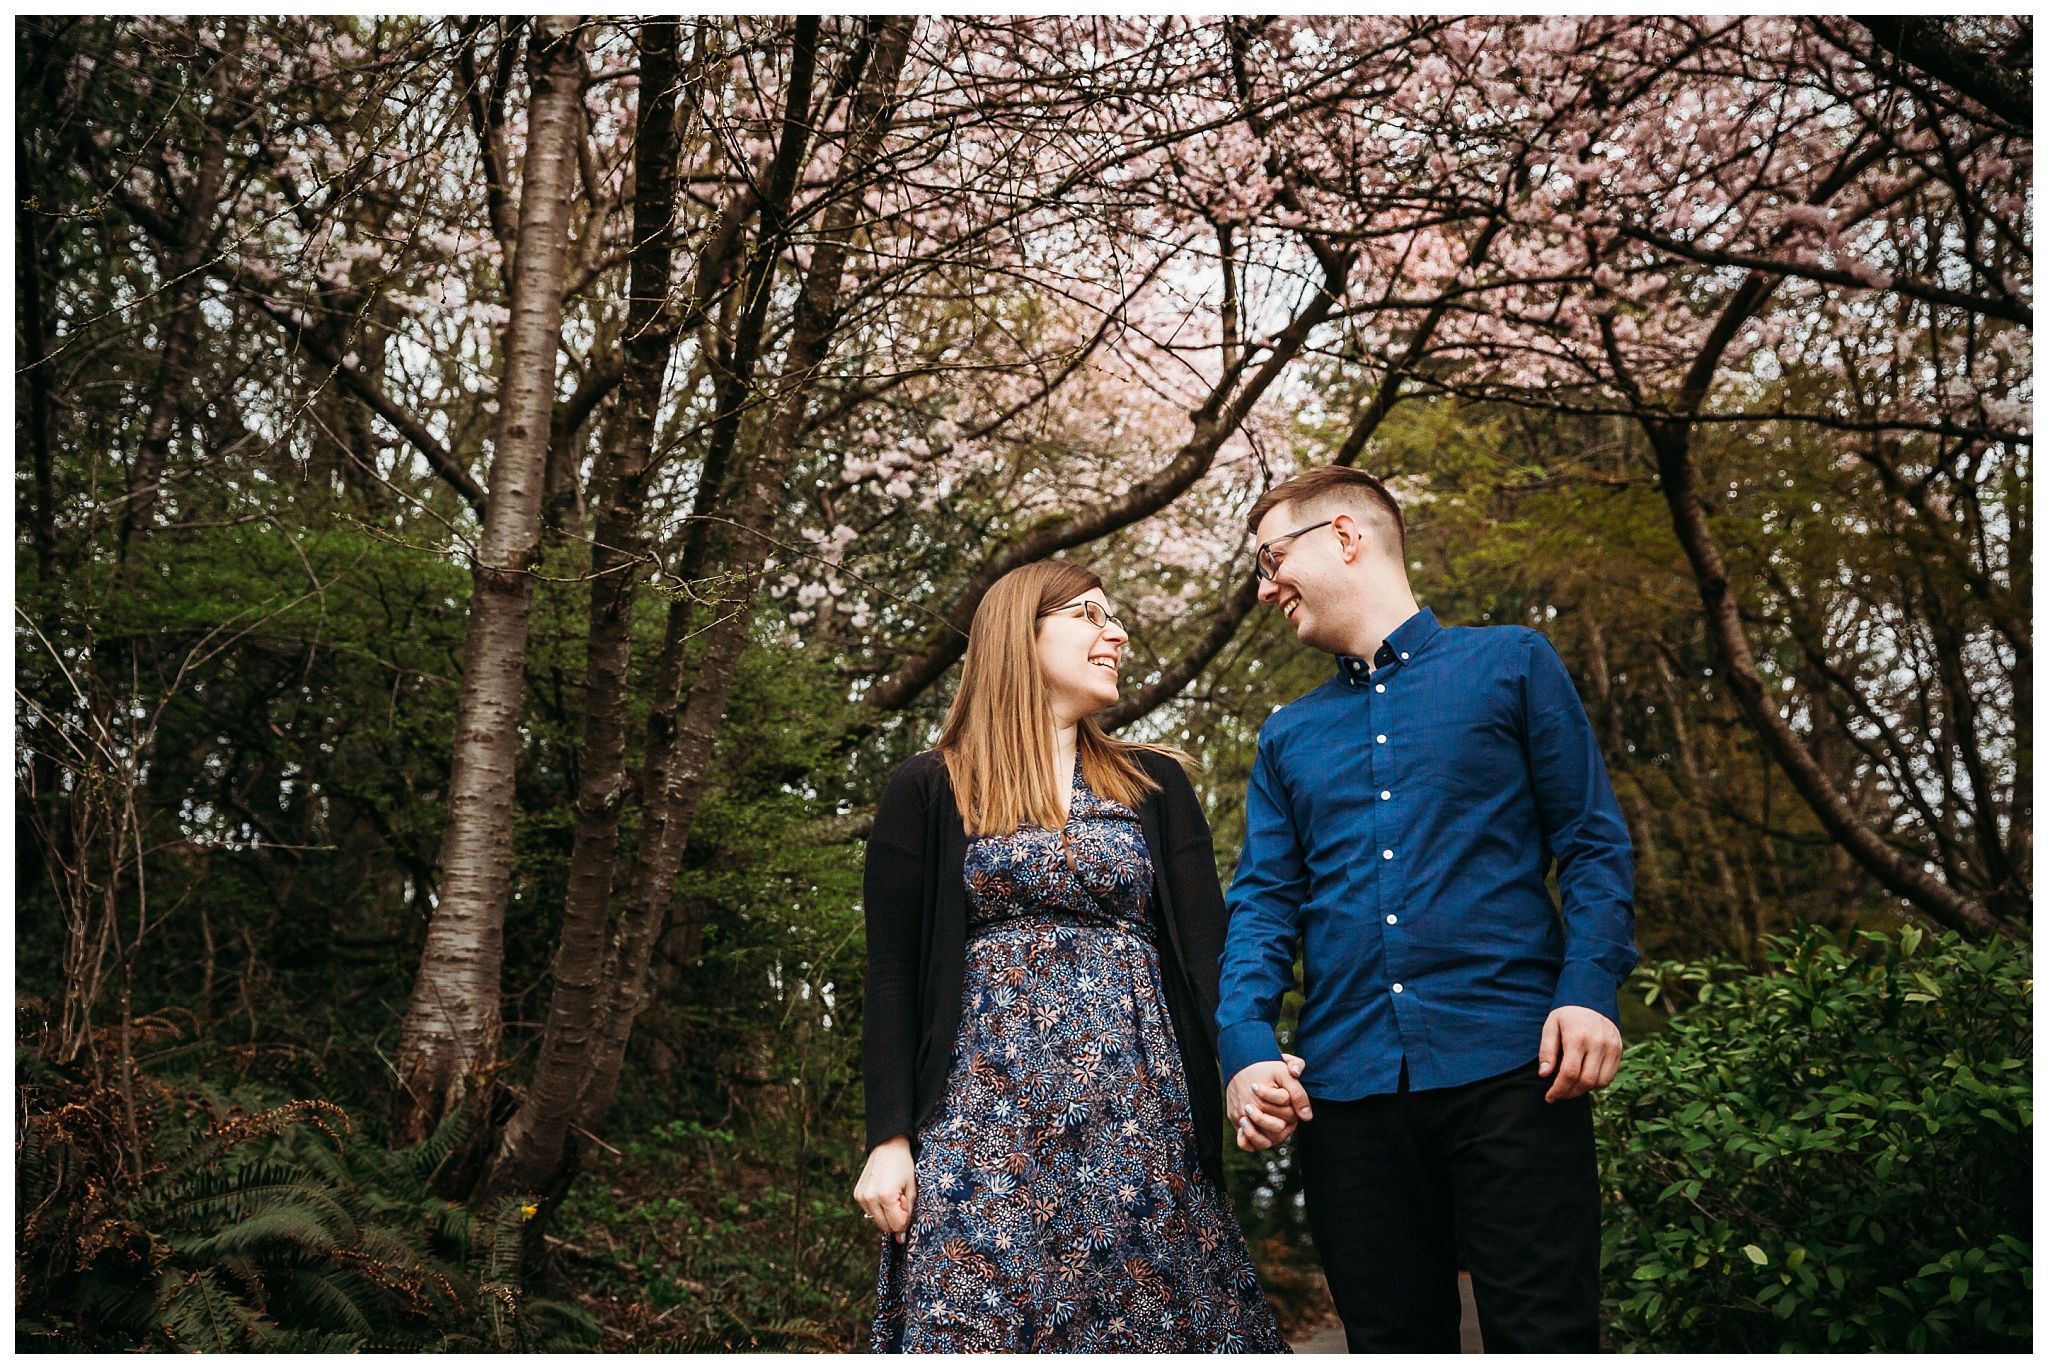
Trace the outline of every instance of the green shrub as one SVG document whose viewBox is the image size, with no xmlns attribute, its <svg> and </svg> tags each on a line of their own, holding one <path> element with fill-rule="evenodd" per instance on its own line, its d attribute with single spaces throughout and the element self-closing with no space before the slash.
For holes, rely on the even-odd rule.
<svg viewBox="0 0 2048 1369">
<path fill-rule="evenodd" d="M 531 1350 L 588 1348 L 600 1330 L 581 1308 L 526 1299 L 518 1287 L 522 1227 L 531 1210 L 504 1203 L 481 1215 L 432 1195 L 428 1173 L 462 1136 L 460 1112 L 423 1145 L 398 1155 L 352 1135 L 356 1129 L 344 1109 L 323 1101 L 278 1101 L 244 1088 L 228 1092 L 139 1072 L 133 1084 L 137 1125 L 128 1126 L 126 1101 L 112 1082 L 24 1050 L 17 1061 L 23 1107 L 17 1157 L 17 1342 L 21 1349 L 70 1351 L 161 1350 L 188 1351 Z"/>
<path fill-rule="evenodd" d="M 1631 1048 L 1598 1110 L 1607 1237 L 1602 1264 L 1614 1348 L 1672 1352 L 1802 1350 L 2018 1351 L 2031 1348 L 2031 983 L 2028 950 L 2005 942 L 1978 945 L 1908 929 L 1895 940 L 1862 932 L 1848 949 L 1820 930 L 1770 940 L 1771 972 L 1754 975 L 1730 964 L 1644 966 L 1636 979 L 1647 1000 L 1688 994 L 1697 1000 L 1660 1034 Z"/>
</svg>

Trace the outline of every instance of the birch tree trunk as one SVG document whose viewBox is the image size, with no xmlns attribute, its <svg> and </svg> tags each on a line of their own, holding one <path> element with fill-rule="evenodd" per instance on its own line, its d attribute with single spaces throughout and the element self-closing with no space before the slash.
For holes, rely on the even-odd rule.
<svg viewBox="0 0 2048 1369">
<path fill-rule="evenodd" d="M 645 552 L 644 509 L 659 405 L 673 347 L 673 311 L 668 309 L 676 180 L 677 21 L 648 20 L 640 30 L 640 107 L 635 148 L 635 197 L 629 306 L 620 400 L 592 484 L 597 513 L 593 546 L 583 729 L 573 843 L 560 939 L 554 960 L 549 1014 L 531 1084 L 507 1126 L 482 1185 L 486 1194 L 547 1187 L 562 1165 L 569 1127 L 587 1067 L 603 982 L 620 819 L 627 782 L 626 743 L 633 598 Z"/>
<path fill-rule="evenodd" d="M 529 52 L 528 133 L 516 255 L 483 532 L 476 554 L 440 865 L 441 882 L 421 964 L 400 1034 L 391 1144 L 400 1149 L 421 1141 L 466 1091 L 475 1071 L 491 1062 L 498 1044 L 503 922 L 511 875 L 515 776 L 524 659 L 559 347 L 571 196 L 578 172 L 576 141 L 581 135 L 584 68 L 578 17 L 538 18 Z"/>
</svg>

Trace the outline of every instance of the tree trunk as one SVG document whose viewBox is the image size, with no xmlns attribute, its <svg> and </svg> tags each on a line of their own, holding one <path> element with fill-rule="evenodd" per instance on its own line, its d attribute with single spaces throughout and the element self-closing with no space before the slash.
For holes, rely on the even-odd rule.
<svg viewBox="0 0 2048 1369">
<path fill-rule="evenodd" d="M 563 1160 L 570 1126 L 591 1055 L 592 1033 L 602 995 L 614 865 L 627 778 L 626 733 L 633 601 L 646 546 L 642 523 L 658 410 L 674 341 L 664 316 L 670 281 L 676 166 L 677 21 L 647 20 L 640 33 L 640 107 L 635 148 L 635 198 L 630 293 L 620 400 L 592 486 L 598 509 L 593 545 L 583 730 L 573 842 L 560 940 L 553 964 L 549 1014 L 532 1080 L 502 1137 L 482 1186 L 485 1194 L 547 1190 Z"/>
<path fill-rule="evenodd" d="M 591 363 L 570 398 L 556 405 L 544 478 L 543 533 L 551 544 L 560 542 L 571 528 L 580 536 L 586 526 L 587 504 L 579 473 L 584 429 L 594 412 L 621 382 L 627 348 L 602 327 L 593 339 Z"/>
<path fill-rule="evenodd" d="M 202 123 L 202 143 L 196 176 L 178 224 L 178 242 L 163 264 L 172 302 L 157 372 L 147 405 L 148 416 L 131 473 L 122 527 L 121 551 L 124 556 L 149 535 L 176 420 L 184 405 L 184 391 L 190 379 L 203 276 L 201 271 L 211 246 L 213 221 L 224 183 L 229 132 L 236 120 L 231 87 L 246 38 L 247 19 L 238 17 L 227 21 L 220 55 L 211 74 L 211 105 Z"/>
<path fill-rule="evenodd" d="M 790 82 L 777 158 L 761 193 L 743 192 L 723 214 L 721 230 L 702 251 L 678 331 L 699 325 L 717 300 L 723 317 L 717 330 L 700 344 L 700 360 L 714 379 L 715 417 L 671 581 L 693 582 L 703 574 L 711 518 L 725 507 L 726 468 L 739 433 L 739 415 L 748 409 L 774 265 L 780 255 L 803 150 L 809 140 L 810 96 L 817 55 L 818 22 L 806 17 L 794 25 Z M 639 791 L 643 811 L 636 870 L 660 847 L 669 819 L 669 774 L 698 601 L 690 594 L 674 594 L 666 617 L 663 642 L 654 669 Z M 758 212 L 762 226 L 735 288 L 729 288 L 728 276 L 744 246 L 738 227 Z M 617 971 L 618 937 L 607 950 L 607 984 Z"/>
<path fill-rule="evenodd" d="M 29 402 L 17 415 L 18 424 L 25 420 L 27 446 L 33 465 L 34 504 L 26 519 L 35 549 L 38 578 L 46 580 L 54 573 L 56 559 L 53 457 L 51 443 L 51 383 L 46 351 L 47 330 L 43 302 L 42 233 L 28 204 L 34 192 L 25 185 L 17 196 L 17 283 L 21 337 L 20 373 L 27 385 Z M 18 176 L 26 178 L 34 172 L 26 133 L 18 126 L 16 139 Z"/>
<path fill-rule="evenodd" d="M 1674 666 L 1670 648 L 1660 643 L 1657 659 L 1667 711 L 1683 781 L 1681 796 L 1691 812 L 1690 828 L 1703 835 L 1723 901 L 1721 912 L 1726 925 L 1729 947 L 1737 959 L 1753 964 L 1753 949 L 1748 929 L 1756 921 L 1752 910 L 1743 903 L 1727 853 L 1728 844 L 1716 829 L 1713 798 L 1699 764 L 1687 722 L 1685 685 Z"/>
<path fill-rule="evenodd" d="M 728 299 L 724 313 L 732 322 L 731 335 L 720 339 L 709 359 L 714 381 L 714 418 L 679 559 L 682 579 L 697 578 L 709 544 L 706 516 L 723 502 L 730 458 L 739 439 L 742 421 L 752 408 L 754 375 L 772 296 L 771 288 L 779 258 L 788 245 L 788 214 L 805 154 L 810 144 L 810 97 L 816 62 L 819 25 L 814 17 L 799 18 L 793 34 L 791 76 L 782 132 L 762 203 L 759 233 L 741 275 L 737 295 Z M 664 666 L 681 667 L 665 643 Z M 698 285 L 700 299 L 709 284 L 700 268 Z"/>
<path fill-rule="evenodd" d="M 515 772 L 528 619 L 561 327 L 570 197 L 576 178 L 584 68 L 578 18 L 538 19 L 529 57 L 528 139 L 517 251 L 483 535 L 476 554 L 441 861 L 439 896 L 399 1043 L 391 1145 L 405 1148 L 426 1137 L 495 1053 L 498 1040 L 503 919 L 511 879 Z"/>
<path fill-rule="evenodd" d="M 787 483 L 814 384 L 834 334 L 846 254 L 864 191 L 888 128 L 915 18 L 898 16 L 874 21 L 874 50 L 848 118 L 849 139 L 833 200 L 814 242 L 784 366 L 772 397 L 762 449 L 745 475 L 730 527 L 717 534 L 728 550 L 724 569 L 731 588 L 718 608 L 672 744 L 651 776 L 657 783 L 646 792 L 647 818 L 609 968 L 607 998 L 590 1071 L 583 1087 L 576 1120 L 594 1130 L 612 1101 L 630 1032 L 644 1003 L 648 963 L 672 901 L 674 881 L 740 657 L 748 639 L 756 590 L 771 544 L 766 540 L 788 496 Z"/>
<path fill-rule="evenodd" d="M 1861 820 L 1771 700 L 1750 648 L 1724 563 L 1697 495 L 1689 450 L 1691 425 L 1681 420 L 1643 420 L 1656 456 L 1663 490 L 1680 544 L 1686 553 L 1703 603 L 1709 635 L 1724 663 L 1732 693 L 1769 752 L 1787 774 L 1831 836 L 1885 888 L 1945 926 L 1977 937 L 2008 930 L 1984 905 L 1920 868 Z"/>
<path fill-rule="evenodd" d="M 1653 863 L 1656 857 L 1655 830 L 1639 786 L 1625 768 L 1626 742 L 1613 692 L 1613 678 L 1603 630 L 1597 616 L 1588 608 L 1580 609 L 1588 658 L 1588 672 L 1599 706 L 1602 741 L 1611 770 L 1622 769 L 1621 782 L 1613 785 L 1628 822 L 1638 867 Z"/>
<path fill-rule="evenodd" d="M 1633 378 L 1615 360 L 1617 385 L 1630 400 L 1654 454 L 1675 534 L 1687 557 L 1704 608 L 1706 632 L 1723 663 L 1731 692 L 1767 751 L 1784 770 L 1830 836 L 1882 886 L 1943 925 L 1969 935 L 1982 936 L 2012 930 L 1981 903 L 1922 869 L 1859 816 L 1820 762 L 1774 705 L 1754 660 L 1723 559 L 1698 496 L 1690 451 L 1693 420 L 1708 396 L 1722 356 L 1738 332 L 1771 295 L 1782 277 L 1760 270 L 1752 271 L 1731 295 L 1665 412 L 1653 416 Z M 1874 151 L 1848 154 L 1807 202 L 1823 205 L 1877 158 Z"/>
<path fill-rule="evenodd" d="M 1970 783 L 1968 800 L 1984 901 L 1994 915 L 2014 924 L 2025 920 L 2031 906 L 2031 891 L 2001 829 L 1995 781 L 1981 740 L 1987 729 L 1965 663 L 1968 653 L 1967 618 L 1945 603 L 1927 565 L 1921 566 L 1920 578 L 1930 611 L 1926 616 L 1938 666 L 1937 678 L 1945 698 L 1942 750 L 1960 764 Z M 1952 878 L 1957 874 L 1955 863 L 1948 863 Z"/>
</svg>

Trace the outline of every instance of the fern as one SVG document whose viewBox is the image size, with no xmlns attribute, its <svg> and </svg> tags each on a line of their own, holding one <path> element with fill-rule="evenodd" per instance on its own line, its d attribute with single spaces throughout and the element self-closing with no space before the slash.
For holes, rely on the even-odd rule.
<svg viewBox="0 0 2048 1369">
<path fill-rule="evenodd" d="M 190 1351 L 224 1353 L 242 1349 L 250 1341 L 259 1337 L 263 1323 L 260 1313 L 226 1290 L 214 1269 L 200 1269 L 178 1280 L 163 1303 L 163 1330 L 175 1348 Z"/>
<path fill-rule="evenodd" d="M 436 1168 L 471 1140 L 474 1122 L 460 1111 L 409 1153 L 349 1142 L 356 1130 L 343 1110 L 319 1100 L 276 1101 L 142 1079 L 137 1099 L 148 1099 L 140 1177 L 115 1098 L 102 1085 L 37 1062 L 17 1148 L 18 1340 L 23 1349 L 329 1353 L 438 1349 L 499 1353 L 592 1348 L 602 1329 L 578 1306 L 527 1299 L 520 1285 L 530 1209 L 511 1199 L 478 1212 L 435 1196 L 428 1187 Z M 171 1059 L 180 1048 L 158 1042 L 157 1059 Z"/>
<path fill-rule="evenodd" d="M 279 1316 L 307 1326 L 345 1328 L 344 1334 L 354 1334 L 366 1339 L 374 1335 L 376 1329 L 364 1304 L 374 1309 L 375 1299 L 363 1280 L 347 1272 L 315 1267 L 296 1271 L 278 1294 L 274 1306 Z"/>
<path fill-rule="evenodd" d="M 261 1349 L 267 1353 L 310 1354 L 348 1354 L 359 1353 L 367 1347 L 368 1337 L 344 1333 L 302 1331 L 276 1332 L 263 1342 Z"/>
<path fill-rule="evenodd" d="M 232 1240 L 232 1233 L 247 1229 L 252 1240 L 267 1237 L 310 1246 L 351 1245 L 360 1231 L 334 1189 L 296 1167 L 271 1162 L 229 1172 L 215 1171 L 198 1176 L 149 1215 L 157 1219 L 150 1224 L 182 1233 L 196 1229 L 209 1233 L 173 1242 L 190 1246 L 189 1253 L 199 1259 L 209 1258 L 209 1241 Z M 239 1247 L 221 1247 L 223 1253 L 239 1252 Z"/>
<path fill-rule="evenodd" d="M 475 1121 L 469 1108 L 459 1107 L 450 1111 L 438 1124 L 428 1138 L 404 1153 L 403 1157 L 423 1185 L 428 1182 L 434 1172 L 448 1156 L 471 1139 Z"/>
</svg>

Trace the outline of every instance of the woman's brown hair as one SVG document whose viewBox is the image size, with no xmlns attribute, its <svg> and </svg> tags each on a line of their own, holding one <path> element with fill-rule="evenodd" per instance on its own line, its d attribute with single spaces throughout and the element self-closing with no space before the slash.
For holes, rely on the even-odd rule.
<svg viewBox="0 0 2048 1369">
<path fill-rule="evenodd" d="M 1070 778 L 1055 774 L 1055 728 L 1035 648 L 1040 616 L 1102 586 L 1099 577 L 1082 566 L 1062 561 L 1042 561 L 1006 573 L 986 593 L 972 620 L 960 681 L 939 742 L 962 819 L 969 836 L 1004 836 L 1027 824 L 1057 831 L 1063 826 L 1061 788 Z M 1109 737 L 1091 717 L 1078 723 L 1077 750 L 1081 771 L 1094 793 L 1133 809 L 1159 787 L 1136 760 L 1137 753 L 1151 750 L 1190 764 L 1186 754 L 1164 747 L 1122 742 Z"/>
</svg>

